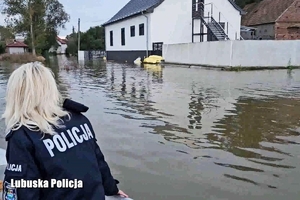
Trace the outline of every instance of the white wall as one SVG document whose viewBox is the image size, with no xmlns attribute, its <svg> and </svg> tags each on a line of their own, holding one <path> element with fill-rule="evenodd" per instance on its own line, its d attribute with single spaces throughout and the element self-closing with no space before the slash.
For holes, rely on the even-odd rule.
<svg viewBox="0 0 300 200">
<path fill-rule="evenodd" d="M 137 50 L 147 50 L 147 18 L 143 15 L 132 18 L 109 25 L 108 24 L 105 28 L 105 33 L 106 51 L 116 51 Z M 123 47 L 121 44 L 121 29 L 125 27 L 125 44 Z M 139 24 L 141 24 L 144 23 L 144 34 L 143 36 L 139 36 Z M 149 34 L 148 35 L 148 50 L 152 50 L 151 34 Z M 130 36 L 130 27 L 134 25 L 135 27 L 135 36 L 133 37 Z M 151 14 L 147 14 L 148 18 L 149 27 L 148 28 L 148 32 L 150 33 L 151 27 Z M 110 46 L 110 31 L 113 31 L 113 46 Z"/>
<path fill-rule="evenodd" d="M 56 53 L 59 54 L 65 54 L 66 53 L 67 45 L 68 44 L 61 44 L 57 49 Z"/>
<path fill-rule="evenodd" d="M 227 34 L 227 22 L 229 22 L 228 25 L 228 35 L 231 40 L 239 40 L 240 38 L 240 34 L 241 16 L 239 11 L 233 7 L 233 5 L 227 0 L 205 0 L 205 16 L 207 16 L 209 12 L 210 14 L 211 12 L 211 7 L 212 9 L 213 17 L 218 23 L 219 21 L 219 13 L 221 13 L 220 20 L 220 22 L 225 22 L 225 30 Z"/>
<path fill-rule="evenodd" d="M 166 62 L 182 64 L 219 66 L 252 67 L 286 67 L 289 65 L 296 66 L 300 66 L 300 40 L 282 40 L 278 41 L 270 40 L 249 40 L 239 41 L 222 41 L 198 43 L 174 44 L 163 46 L 163 57 Z"/>
<path fill-rule="evenodd" d="M 25 51 L 23 47 L 9 47 L 8 50 L 9 48 L 9 53 L 12 54 L 18 54 L 26 52 Z"/>
<path fill-rule="evenodd" d="M 222 41 L 218 42 L 212 42 L 190 43 L 183 44 L 163 45 L 163 57 L 165 60 L 165 62 L 179 63 L 188 64 L 202 64 L 213 65 L 217 66 L 226 65 L 230 63 L 230 58 L 229 54 L 231 46 L 231 42 Z"/>
<path fill-rule="evenodd" d="M 154 12 L 151 17 L 151 30 L 152 42 L 162 42 L 166 44 L 171 44 L 192 42 L 192 0 L 166 0 L 160 5 L 154 9 Z"/>
<path fill-rule="evenodd" d="M 67 46 L 68 48 L 67 44 L 63 44 L 61 43 L 57 40 L 56 40 L 59 46 L 56 51 L 57 54 L 65 54 L 66 52 Z"/>
<path fill-rule="evenodd" d="M 78 61 L 84 61 L 85 59 L 85 51 L 78 51 Z"/>
</svg>

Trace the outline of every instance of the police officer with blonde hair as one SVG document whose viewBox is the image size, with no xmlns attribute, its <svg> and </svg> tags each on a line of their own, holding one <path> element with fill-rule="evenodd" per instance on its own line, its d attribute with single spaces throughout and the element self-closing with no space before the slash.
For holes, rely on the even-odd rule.
<svg viewBox="0 0 300 200">
<path fill-rule="evenodd" d="M 8 80 L 6 98 L 6 105 L 3 117 L 5 120 L 7 135 L 6 133 L 7 149 L 6 153 L 7 165 L 3 185 L 3 199 L 38 200 L 51 200 L 55 199 L 78 200 L 105 200 L 105 196 L 119 196 L 128 197 L 125 193 L 117 188 L 118 181 L 113 178 L 109 167 L 98 145 L 93 128 L 90 122 L 82 113 L 87 111 L 88 107 L 69 99 L 63 101 L 57 87 L 52 71 L 38 62 L 23 64 L 13 72 Z"/>
</svg>

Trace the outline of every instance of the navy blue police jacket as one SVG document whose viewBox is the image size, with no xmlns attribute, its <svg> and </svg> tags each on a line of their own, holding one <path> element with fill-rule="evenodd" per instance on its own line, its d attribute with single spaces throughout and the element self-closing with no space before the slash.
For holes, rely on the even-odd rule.
<svg viewBox="0 0 300 200">
<path fill-rule="evenodd" d="M 3 200 L 12 200 L 16 199 L 21 200 L 51 200 L 55 199 L 86 200 L 105 200 L 105 195 L 110 196 L 117 195 L 118 191 L 118 181 L 113 178 L 109 167 L 97 143 L 94 131 L 90 122 L 82 113 L 88 110 L 88 107 L 68 99 L 64 103 L 64 107 L 71 115 L 71 119 L 63 118 L 65 128 L 55 129 L 58 134 L 54 135 L 44 135 L 39 132 L 35 132 L 23 127 L 15 131 L 11 131 L 6 137 L 6 141 L 8 142 L 6 155 L 7 163 L 3 185 Z"/>
</svg>

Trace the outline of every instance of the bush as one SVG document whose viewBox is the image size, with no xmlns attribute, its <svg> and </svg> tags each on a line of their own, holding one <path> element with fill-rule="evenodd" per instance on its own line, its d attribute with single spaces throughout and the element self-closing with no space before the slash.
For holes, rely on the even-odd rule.
<svg viewBox="0 0 300 200">
<path fill-rule="evenodd" d="M 68 41 L 68 46 L 66 50 L 66 54 L 71 55 L 69 54 L 76 56 L 78 53 L 77 44 L 73 41 L 69 42 Z"/>
<path fill-rule="evenodd" d="M 43 62 L 44 60 L 44 58 L 40 56 L 34 56 L 30 53 L 18 54 L 10 54 L 6 53 L 1 55 L 0 56 L 0 61 L 5 61 L 13 63 L 25 63 L 38 61 Z"/>
<path fill-rule="evenodd" d="M 5 52 L 5 45 L 4 44 L 0 44 L 0 54 L 4 54 Z"/>
<path fill-rule="evenodd" d="M 48 52 L 46 53 L 50 56 L 56 56 L 57 54 L 57 52 L 55 51 L 53 52 Z"/>
</svg>

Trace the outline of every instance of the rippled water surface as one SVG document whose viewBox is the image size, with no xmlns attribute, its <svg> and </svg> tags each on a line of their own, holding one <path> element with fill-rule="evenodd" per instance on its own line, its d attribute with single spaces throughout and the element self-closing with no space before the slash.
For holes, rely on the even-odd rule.
<svg viewBox="0 0 300 200">
<path fill-rule="evenodd" d="M 235 72 L 169 66 L 163 67 L 141 67 L 122 64 L 97 62 L 83 67 L 77 67 L 64 57 L 52 58 L 49 65 L 55 73 L 61 90 L 64 95 L 87 105 L 91 109 L 85 114 L 90 118 L 97 133 L 99 144 L 117 179 L 121 181 L 120 187 L 136 200 L 254 200 L 258 199 L 279 200 L 285 198 L 289 200 L 299 200 L 300 190 L 300 130 L 299 126 L 300 112 L 300 71 L 296 70 L 291 72 L 285 70 L 267 71 Z M 3 105 L 7 78 L 15 66 L 0 66 L 0 89 L 1 105 Z M 2 142 L 2 148 L 6 145 Z"/>
</svg>

